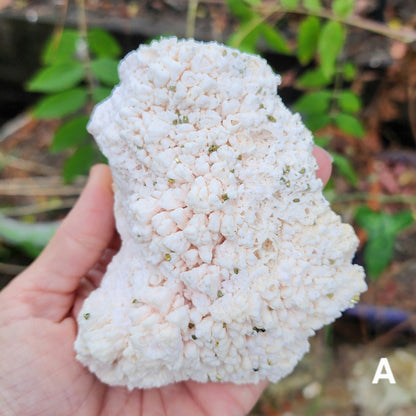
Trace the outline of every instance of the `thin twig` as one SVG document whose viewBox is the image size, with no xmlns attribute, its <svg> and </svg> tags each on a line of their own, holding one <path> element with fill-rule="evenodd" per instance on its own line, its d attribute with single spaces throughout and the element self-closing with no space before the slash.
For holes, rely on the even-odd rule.
<svg viewBox="0 0 416 416">
<path fill-rule="evenodd" d="M 245 27 L 243 31 L 240 32 L 234 37 L 233 42 L 236 47 L 239 47 L 246 36 L 247 36 L 261 24 L 264 22 L 271 16 L 276 12 L 273 11 L 271 12 L 266 14 L 262 16 L 257 16 L 250 20 Z"/>
<path fill-rule="evenodd" d="M 88 33 L 88 29 L 86 12 L 85 5 L 85 0 L 77 0 L 78 8 L 78 28 L 83 44 L 84 49 L 81 55 L 81 60 L 85 67 L 87 84 L 87 88 L 90 98 L 94 97 L 93 96 L 93 92 L 95 87 L 95 78 L 93 73 L 91 69 L 91 59 L 88 44 L 88 38 L 87 40 Z"/>
<path fill-rule="evenodd" d="M 65 209 L 72 208 L 77 200 L 77 198 L 69 198 L 64 200 L 55 198 L 36 204 L 32 204 L 20 206 L 16 206 L 0 208 L 0 215 L 4 215 L 10 217 L 22 216 L 27 215 L 34 215 L 60 209 Z"/>
<path fill-rule="evenodd" d="M 327 9 L 323 8 L 317 11 L 313 11 L 300 8 L 299 9 L 287 10 L 280 6 L 268 7 L 264 5 L 258 9 L 266 15 L 270 16 L 274 13 L 287 13 L 305 15 L 310 15 L 346 24 L 355 27 L 393 39 L 406 43 L 412 43 L 416 41 L 416 31 L 411 29 L 404 28 L 400 29 L 392 29 L 384 24 L 377 22 L 355 15 L 345 17 L 341 17 L 336 15 Z"/>
<path fill-rule="evenodd" d="M 344 78 L 341 63 L 341 59 L 342 59 L 340 51 L 339 51 L 336 57 L 334 84 L 333 88 L 331 92 L 332 94 L 329 112 L 330 115 L 334 115 L 337 111 L 336 99 L 341 91 L 343 86 Z M 345 25 L 342 25 L 346 35 L 347 29 Z"/>
<path fill-rule="evenodd" d="M 0 150 L 0 164 L 2 167 L 7 166 L 26 171 L 31 172 L 47 175 L 52 175 L 56 174 L 57 169 L 47 165 L 38 162 L 20 158 L 10 155 L 4 155 Z"/>
<path fill-rule="evenodd" d="M 272 13 L 287 13 L 307 15 L 311 15 L 347 24 L 351 26 L 355 27 L 385 36 L 391 39 L 398 40 L 407 43 L 411 43 L 416 41 L 416 31 L 409 28 L 393 29 L 386 25 L 378 22 L 355 15 L 352 15 L 344 18 L 334 15 L 329 9 L 321 9 L 318 11 L 307 10 L 302 8 L 290 10 L 285 9 L 281 6 L 261 4 L 258 8 L 259 13 L 263 11 L 268 14 L 272 11 Z M 224 0 L 201 0 L 199 1 L 207 4 L 220 5 L 224 4 Z"/>
<path fill-rule="evenodd" d="M 0 131 L 0 144 L 4 140 L 11 136 L 21 129 L 26 126 L 34 120 L 30 113 L 27 111 L 23 113 L 6 122 L 1 126 Z"/>
<path fill-rule="evenodd" d="M 24 178 L 4 179 L 0 180 L 0 195 L 9 195 L 40 196 L 72 196 L 80 194 L 86 181 L 86 178 L 81 179 L 71 185 L 63 185 L 61 177 L 33 177 L 31 178 Z"/>
<path fill-rule="evenodd" d="M 195 33 L 196 18 L 198 5 L 199 0 L 189 0 L 188 5 L 187 13 L 186 32 L 186 37 L 189 38 L 193 38 Z"/>
<path fill-rule="evenodd" d="M 410 328 L 411 328 L 413 333 L 415 332 L 416 317 L 413 313 L 404 321 L 396 325 L 385 333 L 382 334 L 368 344 L 367 348 L 370 352 L 374 348 L 378 349 L 386 346 L 392 342 L 399 333 Z"/>
<path fill-rule="evenodd" d="M 412 195 L 389 195 L 371 194 L 367 192 L 353 192 L 355 193 L 343 194 L 338 194 L 333 197 L 329 198 L 330 202 L 335 204 L 339 204 L 357 202 L 369 201 L 373 200 L 384 204 L 391 203 L 416 204 L 416 196 Z"/>
</svg>

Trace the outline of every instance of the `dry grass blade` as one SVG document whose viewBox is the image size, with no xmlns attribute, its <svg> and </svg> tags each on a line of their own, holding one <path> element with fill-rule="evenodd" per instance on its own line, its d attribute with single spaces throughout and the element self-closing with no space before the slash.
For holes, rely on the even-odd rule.
<svg viewBox="0 0 416 416">
<path fill-rule="evenodd" d="M 30 160 L 24 159 L 9 155 L 5 155 L 0 151 L 0 166 L 6 166 L 22 170 L 29 172 L 33 172 L 42 175 L 56 175 L 57 169 L 47 165 L 37 162 Z"/>
<path fill-rule="evenodd" d="M 43 196 L 70 196 L 79 195 L 85 184 L 86 178 L 79 179 L 75 183 L 67 185 L 62 183 L 62 178 L 58 176 L 53 176 L 49 177 L 40 177 L 22 178 L 4 179 L 0 180 L 0 195 L 6 195 Z"/>
<path fill-rule="evenodd" d="M 28 215 L 34 215 L 51 211 L 62 209 L 67 209 L 72 208 L 78 198 L 59 199 L 61 198 L 53 198 L 44 202 L 33 204 L 0 208 L 0 214 L 11 217 L 16 217 Z"/>
</svg>

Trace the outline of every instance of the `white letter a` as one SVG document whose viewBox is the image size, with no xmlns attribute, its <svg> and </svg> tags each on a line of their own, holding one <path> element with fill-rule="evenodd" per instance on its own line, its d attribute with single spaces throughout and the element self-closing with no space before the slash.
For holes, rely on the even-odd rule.
<svg viewBox="0 0 416 416">
<path fill-rule="evenodd" d="M 396 384 L 396 382 L 391 369 L 387 358 L 381 358 L 380 360 L 373 379 L 372 384 L 378 384 L 379 380 L 382 379 L 388 379 L 390 384 Z"/>
</svg>

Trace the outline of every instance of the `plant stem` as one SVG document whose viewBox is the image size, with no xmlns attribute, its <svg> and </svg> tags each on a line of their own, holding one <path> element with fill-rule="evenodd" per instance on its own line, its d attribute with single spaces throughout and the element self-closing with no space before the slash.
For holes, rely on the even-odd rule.
<svg viewBox="0 0 416 416">
<path fill-rule="evenodd" d="M 258 15 L 253 18 L 246 24 L 245 28 L 236 35 L 234 39 L 234 47 L 238 48 L 246 37 L 261 24 L 271 17 L 272 15 L 276 13 L 276 11 L 275 10 L 271 10 L 262 15 Z"/>
<path fill-rule="evenodd" d="M 67 17 L 68 11 L 68 6 L 69 0 L 65 0 L 62 5 L 62 16 L 59 20 L 61 21 L 59 23 L 54 30 L 57 36 L 58 41 L 56 42 L 55 49 L 55 54 L 57 50 L 61 41 L 62 36 L 65 26 L 65 21 Z"/>
<path fill-rule="evenodd" d="M 61 176 L 50 176 L 48 177 L 36 177 L 24 178 L 4 179 L 0 179 L 0 195 L 6 195 L 45 196 L 70 196 L 79 195 L 85 185 L 86 179 L 85 177 L 79 179 L 71 185 L 63 185 Z"/>
<path fill-rule="evenodd" d="M 23 170 L 29 172 L 33 172 L 41 174 L 50 175 L 55 174 L 57 170 L 50 166 L 37 162 L 30 160 L 20 158 L 10 155 L 4 155 L 0 150 L 0 167 L 10 166 L 14 168 Z"/>
<path fill-rule="evenodd" d="M 264 14 L 269 16 L 275 13 L 288 13 L 314 16 L 342 23 L 355 27 L 393 39 L 406 43 L 411 43 L 416 42 L 416 30 L 406 29 L 395 30 L 384 24 L 360 17 L 361 16 L 354 15 L 342 17 L 336 15 L 327 9 L 322 8 L 320 11 L 312 11 L 301 8 L 297 9 L 289 10 L 284 9 L 282 6 L 276 6 L 270 7 L 260 6 L 259 11 L 262 9 Z"/>
<path fill-rule="evenodd" d="M 0 208 L 0 215 L 11 217 L 17 217 L 27 215 L 34 215 L 51 211 L 63 209 L 67 209 L 72 208 L 77 200 L 77 198 L 70 198 L 62 200 L 61 199 L 54 198 L 37 204 L 33 204 L 18 206 L 5 207 Z"/>
<path fill-rule="evenodd" d="M 186 32 L 186 37 L 189 38 L 193 38 L 195 34 L 195 27 L 196 17 L 198 5 L 198 0 L 189 0 L 188 5 L 187 13 Z"/>
<path fill-rule="evenodd" d="M 334 86 L 332 90 L 332 94 L 330 107 L 329 114 L 331 117 L 331 123 L 335 123 L 333 118 L 339 111 L 338 103 L 336 102 L 340 92 L 342 88 L 344 78 L 343 76 L 341 64 L 341 55 L 345 47 L 345 39 L 344 39 L 342 48 L 339 52 L 336 58 L 336 64 L 334 80 Z M 346 32 L 346 26 L 347 25 L 343 24 L 344 29 Z"/>
<path fill-rule="evenodd" d="M 385 204 L 390 203 L 400 203 L 412 205 L 412 204 L 416 204 L 416 196 L 410 195 L 391 195 L 375 194 L 371 194 L 367 192 L 353 192 L 355 193 L 344 194 L 340 194 L 334 195 L 330 202 L 336 204 L 340 204 L 354 202 L 360 202 L 372 200 Z"/>
<path fill-rule="evenodd" d="M 264 16 L 257 16 L 249 21 L 245 28 L 235 36 L 234 41 L 234 47 L 239 48 L 244 39 L 254 30 L 270 16 L 268 15 Z"/>
<path fill-rule="evenodd" d="M 83 43 L 83 50 L 81 55 L 81 59 L 85 67 L 86 72 L 87 88 L 89 96 L 92 99 L 94 87 L 95 87 L 95 79 L 93 74 L 91 70 L 91 60 L 89 52 L 87 37 L 88 30 L 86 14 L 85 5 L 85 0 L 77 0 L 78 8 L 78 26 L 81 39 Z"/>
</svg>

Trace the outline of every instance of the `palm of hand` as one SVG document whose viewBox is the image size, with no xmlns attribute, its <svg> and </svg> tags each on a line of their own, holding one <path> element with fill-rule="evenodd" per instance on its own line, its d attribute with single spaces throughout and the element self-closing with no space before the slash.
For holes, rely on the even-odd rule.
<svg viewBox="0 0 416 416">
<path fill-rule="evenodd" d="M 100 166 L 93 170 L 88 184 L 77 204 L 57 231 L 51 242 L 38 259 L 0 293 L 0 405 L 4 415 L 74 416 L 79 415 L 185 415 L 246 415 L 258 398 L 266 384 L 240 386 L 223 383 L 209 383 L 203 384 L 190 381 L 169 385 L 158 389 L 136 390 L 129 392 L 126 388 L 106 386 L 76 360 L 73 348 L 77 330 L 76 317 L 86 296 L 99 284 L 106 266 L 118 247 L 114 234 L 114 221 L 112 213 L 111 177 L 108 167 Z"/>
<path fill-rule="evenodd" d="M 3 387 L 0 396 L 11 409 L 11 414 L 20 415 L 101 415 L 219 415 L 245 415 L 255 402 L 264 386 L 237 386 L 230 384 L 184 382 L 167 386 L 159 389 L 137 390 L 130 392 L 125 388 L 107 386 L 103 384 L 74 358 L 73 344 L 76 336 L 76 323 L 73 316 L 68 316 L 60 322 L 53 322 L 44 318 L 29 317 L 14 322 L 0 329 L 0 345 L 7 339 L 15 340 L 3 354 L 7 358 L 1 365 L 1 374 L 6 377 L 13 372 L 13 378 L 1 382 L 2 386 L 9 385 L 10 389 Z M 83 294 L 75 300 L 80 301 Z M 49 299 L 45 298 L 46 305 Z"/>
<path fill-rule="evenodd" d="M 179 416 L 242 415 L 247 414 L 260 395 L 266 384 L 252 385 L 236 385 L 228 383 L 197 383 L 191 381 L 168 385 L 159 389 L 135 390 L 128 392 L 126 388 L 105 386 L 76 360 L 73 348 L 77 330 L 76 317 L 85 298 L 91 290 L 99 285 L 105 268 L 118 246 L 114 234 L 113 201 L 110 170 L 105 166 L 97 166 L 92 170 L 89 181 L 74 209 L 69 214 L 39 258 L 0 293 L 0 407 L 4 416 L 25 415 L 59 416 L 132 415 L 170 415 Z M 320 167 L 316 174 L 325 182 L 329 179 L 331 166 L 328 156 L 320 149 L 315 149 L 314 154 Z"/>
</svg>

